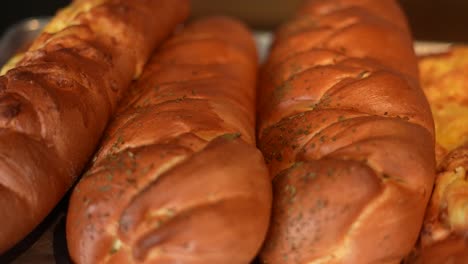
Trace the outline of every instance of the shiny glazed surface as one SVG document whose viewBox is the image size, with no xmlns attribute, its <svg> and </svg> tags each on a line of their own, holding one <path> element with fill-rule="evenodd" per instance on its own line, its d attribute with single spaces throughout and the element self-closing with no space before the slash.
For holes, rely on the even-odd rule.
<svg viewBox="0 0 468 264">
<path fill-rule="evenodd" d="M 26 52 L 13 58 L 3 70 L 6 74 L 0 77 L 0 220 L 0 252 L 7 250 L 36 227 L 59 201 L 81 172 L 94 151 L 109 119 L 116 107 L 118 101 L 134 77 L 138 75 L 155 47 L 188 15 L 188 1 L 178 0 L 175 8 L 173 0 L 79 0 L 57 14 L 44 31 Z"/>
<path fill-rule="evenodd" d="M 183 263 L 198 264 L 213 263 L 242 264 L 249 263 L 259 251 L 268 227 L 271 205 L 271 185 L 265 163 L 260 151 L 255 148 L 255 90 L 257 67 L 257 55 L 251 33 L 238 22 L 225 18 L 208 18 L 189 25 L 162 46 L 146 68 L 141 78 L 132 89 L 111 124 L 92 166 L 73 193 L 68 214 L 67 233 L 69 247 L 73 260 L 78 263 Z"/>
<path fill-rule="evenodd" d="M 435 168 L 434 139 L 434 126 L 429 105 L 419 85 L 417 63 L 405 18 L 395 1 L 338 0 L 318 1 L 306 1 L 295 17 L 279 29 L 271 54 L 262 74 L 259 102 L 259 145 L 268 163 L 274 184 L 274 199 L 272 224 L 261 256 L 264 263 L 312 264 L 321 263 L 399 263 L 409 253 L 416 242 L 433 184 Z"/>
</svg>

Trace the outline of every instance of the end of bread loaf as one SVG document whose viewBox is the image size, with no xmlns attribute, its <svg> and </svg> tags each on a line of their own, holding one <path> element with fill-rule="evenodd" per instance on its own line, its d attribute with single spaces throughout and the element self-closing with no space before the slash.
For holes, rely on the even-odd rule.
<svg viewBox="0 0 468 264">
<path fill-rule="evenodd" d="M 261 234 L 266 233 L 269 211 L 269 207 L 262 206 L 269 203 L 268 197 L 263 194 L 270 186 L 268 178 L 260 176 L 268 174 L 265 166 L 258 166 L 263 163 L 263 158 L 256 149 L 230 134 L 214 140 L 197 153 L 191 153 L 186 150 L 161 146 L 156 146 L 135 150 L 128 150 L 135 158 L 124 157 L 130 162 L 142 163 L 146 160 L 151 162 L 149 167 L 136 167 L 130 177 L 126 169 L 113 172 L 111 176 L 105 171 L 93 173 L 83 180 L 73 195 L 68 224 L 69 247 L 75 260 L 79 263 L 112 263 L 116 261 L 131 263 L 181 261 L 188 263 L 221 263 L 228 260 L 234 263 L 247 263 L 255 256 L 263 239 Z M 259 239 L 251 239 L 253 234 L 258 234 Z M 164 156 L 162 160 L 154 160 L 155 157 Z M 142 188 L 146 181 L 151 183 Z M 140 189 L 139 193 L 128 195 Z M 113 177 L 111 184 L 108 177 Z M 131 187 L 135 190 L 124 190 Z M 131 177 L 140 174 L 138 178 Z"/>
</svg>

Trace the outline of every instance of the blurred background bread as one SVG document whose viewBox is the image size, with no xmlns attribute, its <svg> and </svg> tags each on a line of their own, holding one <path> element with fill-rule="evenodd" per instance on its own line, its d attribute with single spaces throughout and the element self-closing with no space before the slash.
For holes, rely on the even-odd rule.
<svg viewBox="0 0 468 264">
<path fill-rule="evenodd" d="M 426 215 L 420 239 L 420 243 L 408 262 L 412 264 L 440 264 L 447 263 L 460 264 L 468 262 L 468 210 L 467 206 L 468 200 L 468 183 L 466 179 L 468 168 L 468 75 L 468 47 L 455 47 L 448 53 L 423 57 L 419 63 L 422 86 L 431 105 L 436 127 L 436 141 L 437 145 L 438 173 L 433 194 Z"/>
</svg>

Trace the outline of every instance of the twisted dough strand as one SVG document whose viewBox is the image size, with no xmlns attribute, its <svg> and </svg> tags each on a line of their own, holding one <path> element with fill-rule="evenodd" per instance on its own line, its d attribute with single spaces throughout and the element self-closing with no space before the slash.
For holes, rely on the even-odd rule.
<svg viewBox="0 0 468 264">
<path fill-rule="evenodd" d="M 274 184 L 273 222 L 261 257 L 265 263 L 399 263 L 411 249 L 416 241 L 434 178 L 434 128 L 429 106 L 418 84 L 418 71 L 411 40 L 404 17 L 394 1 L 357 1 L 330 0 L 326 1 L 307 1 L 297 17 L 280 29 L 269 59 L 263 71 L 259 103 L 259 145 L 269 165 Z"/>
<path fill-rule="evenodd" d="M 255 47 L 250 33 L 237 22 L 224 18 L 209 18 L 190 25 L 166 43 L 150 62 L 141 78 L 128 95 L 111 125 L 93 165 L 73 193 L 68 216 L 67 234 L 71 255 L 76 263 L 214 263 L 241 264 L 248 263 L 254 258 L 261 246 L 268 227 L 271 203 L 271 187 L 266 166 L 260 152 L 255 147 L 255 88 L 257 64 Z"/>
</svg>

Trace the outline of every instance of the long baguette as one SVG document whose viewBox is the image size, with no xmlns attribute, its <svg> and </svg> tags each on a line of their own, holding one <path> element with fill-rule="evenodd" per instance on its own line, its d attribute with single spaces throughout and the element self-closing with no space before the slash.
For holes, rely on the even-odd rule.
<svg viewBox="0 0 468 264">
<path fill-rule="evenodd" d="M 14 58 L 4 68 L 5 75 L 0 78 L 0 252 L 7 250 L 34 228 L 52 209 L 76 179 L 95 149 L 103 131 L 119 99 L 134 77 L 138 76 L 152 51 L 188 14 L 188 0 L 80 0 L 61 10 L 27 52 Z"/>
<path fill-rule="evenodd" d="M 255 46 L 250 33 L 237 22 L 226 18 L 208 18 L 192 24 L 166 43 L 150 62 L 140 80 L 131 91 L 111 125 L 92 167 L 78 185 L 72 195 L 67 224 L 67 239 L 72 258 L 77 263 L 179 263 L 202 264 L 210 263 L 247 264 L 258 253 L 267 231 L 271 205 L 271 184 L 262 155 L 255 147 L 255 89 L 257 66 Z"/>
<path fill-rule="evenodd" d="M 302 263 L 399 263 L 411 250 L 417 239 L 433 184 L 435 171 L 434 126 L 428 102 L 419 86 L 417 63 L 406 21 L 396 2 L 392 0 L 314 0 L 306 1 L 296 17 L 279 30 L 272 52 L 263 71 L 260 92 L 259 144 L 269 165 L 274 185 L 274 199 L 272 223 L 261 257 L 264 263 Z"/>
<path fill-rule="evenodd" d="M 468 263 L 468 206 L 468 185 L 467 181 L 468 159 L 468 47 L 454 47 L 449 53 L 424 57 L 420 60 L 421 78 L 422 86 L 430 102 L 435 121 L 438 164 L 437 177 L 434 191 L 427 211 L 419 245 L 407 263 L 428 264 L 442 264 L 446 263 L 461 264 Z"/>
</svg>

